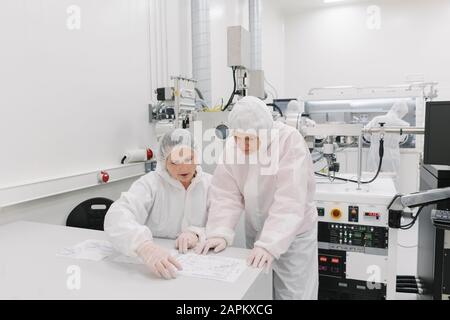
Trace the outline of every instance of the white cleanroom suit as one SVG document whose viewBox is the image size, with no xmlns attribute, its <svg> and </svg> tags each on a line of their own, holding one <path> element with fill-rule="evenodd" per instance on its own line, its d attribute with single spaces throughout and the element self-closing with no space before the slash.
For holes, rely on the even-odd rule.
<svg viewBox="0 0 450 320">
<path fill-rule="evenodd" d="M 234 163 L 231 154 L 241 153 L 232 136 L 228 141 L 223 157 L 214 174 L 210 191 L 210 206 L 206 234 L 208 239 L 222 238 L 226 240 L 227 245 L 231 245 L 234 237 L 234 230 L 243 211 L 245 214 L 247 247 L 251 249 L 256 248 L 263 248 L 273 256 L 274 284 L 274 299 L 317 299 L 318 281 L 317 212 L 314 201 L 315 183 L 313 165 L 309 151 L 303 138 L 297 130 L 281 123 L 274 121 L 266 105 L 259 99 L 252 97 L 245 97 L 235 105 L 229 117 L 229 122 L 234 132 L 247 132 L 258 130 L 269 130 L 269 135 L 257 137 L 261 140 L 260 150 L 269 157 L 271 163 L 260 161 L 250 161 L 254 154 L 250 154 L 246 163 Z"/>
<path fill-rule="evenodd" d="M 175 239 L 183 232 L 191 231 L 197 235 L 202 242 L 205 237 L 205 227 L 207 215 L 207 195 L 211 180 L 211 175 L 203 172 L 200 166 L 197 166 L 196 175 L 187 189 L 177 180 L 171 177 L 167 170 L 165 161 L 174 147 L 185 144 L 193 148 L 193 143 L 188 139 L 182 139 L 172 143 L 161 143 L 158 155 L 158 163 L 156 171 L 147 174 L 135 182 L 127 192 L 122 193 L 121 197 L 111 206 L 105 218 L 104 229 L 116 249 L 128 256 L 136 256 L 136 251 L 140 245 L 147 241 L 151 241 L 153 237 Z"/>
</svg>

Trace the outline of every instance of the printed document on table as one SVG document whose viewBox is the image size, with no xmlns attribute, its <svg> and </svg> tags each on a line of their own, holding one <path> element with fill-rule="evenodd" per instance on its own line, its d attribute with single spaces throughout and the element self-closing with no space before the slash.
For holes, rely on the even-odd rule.
<svg viewBox="0 0 450 320">
<path fill-rule="evenodd" d="M 87 240 L 82 242 L 71 247 L 65 248 L 57 254 L 57 256 L 70 258 L 75 259 L 80 259 L 96 261 L 100 261 L 110 256 L 115 252 L 112 245 L 109 241 L 99 240 Z"/>
<path fill-rule="evenodd" d="M 171 254 L 182 266 L 183 270 L 177 272 L 179 275 L 198 278 L 229 282 L 235 282 L 245 270 L 247 267 L 245 260 L 213 255 L 198 255 L 193 253 L 183 254 L 179 254 L 177 250 L 172 250 Z M 111 260 L 119 263 L 138 264 L 144 263 L 138 258 L 124 256 L 120 255 Z"/>
<path fill-rule="evenodd" d="M 184 270 L 177 272 L 181 275 L 192 277 L 214 280 L 229 282 L 235 282 L 246 269 L 247 267 L 245 260 L 214 255 L 199 255 L 191 253 L 185 254 L 179 254 L 177 253 L 173 254 Z"/>
<path fill-rule="evenodd" d="M 198 255 L 194 253 L 180 254 L 176 250 L 172 250 L 171 254 L 181 265 L 183 269 L 177 273 L 183 276 L 207 279 L 228 282 L 235 282 L 246 269 L 247 267 L 245 260 L 214 255 Z M 70 247 L 64 248 L 61 252 L 57 253 L 58 256 L 63 257 L 96 261 L 100 261 L 106 259 L 117 263 L 136 264 L 143 264 L 142 260 L 137 257 L 130 257 L 122 255 L 114 250 L 113 246 L 109 241 L 101 240 L 87 240 Z"/>
</svg>

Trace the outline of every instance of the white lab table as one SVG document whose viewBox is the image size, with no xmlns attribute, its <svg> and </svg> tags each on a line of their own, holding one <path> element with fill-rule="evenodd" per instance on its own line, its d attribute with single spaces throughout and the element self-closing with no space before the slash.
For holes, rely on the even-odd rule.
<svg viewBox="0 0 450 320">
<path fill-rule="evenodd" d="M 77 260 L 56 256 L 62 249 L 89 239 L 106 240 L 104 232 L 27 222 L 17 222 L 0 227 L 0 299 L 37 299 L 41 300 L 54 299 L 66 300 L 70 299 L 79 300 L 103 299 L 170 300 L 229 300 L 252 299 L 272 299 L 272 276 L 259 269 L 247 268 L 237 281 L 233 283 L 179 276 L 177 279 L 168 281 L 154 277 L 144 265 L 124 264 L 106 260 L 98 262 L 85 260 Z M 229 248 L 220 254 L 229 257 L 246 259 L 249 251 L 244 249 Z M 73 283 L 74 270 L 80 270 L 80 285 L 78 290 L 67 284 Z M 175 241 L 163 240 L 154 240 L 165 247 L 172 248 Z"/>
</svg>

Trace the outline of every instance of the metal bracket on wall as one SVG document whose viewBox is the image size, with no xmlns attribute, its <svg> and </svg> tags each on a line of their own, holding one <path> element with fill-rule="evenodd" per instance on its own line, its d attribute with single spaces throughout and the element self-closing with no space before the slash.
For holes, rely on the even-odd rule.
<svg viewBox="0 0 450 320">
<path fill-rule="evenodd" d="M 0 211 L 2 207 L 8 207 L 49 197 L 76 191 L 99 186 L 103 186 L 106 184 L 100 184 L 98 180 L 98 174 L 99 170 L 83 173 L 64 177 L 52 178 L 24 184 L 4 187 L 0 188 Z M 110 174 L 111 178 L 108 184 L 116 182 L 139 177 L 145 174 L 145 167 L 144 163 L 139 163 L 104 169 Z"/>
<path fill-rule="evenodd" d="M 158 161 L 148 161 L 146 162 L 145 163 L 145 172 L 148 173 L 156 170 L 157 162 Z"/>
</svg>

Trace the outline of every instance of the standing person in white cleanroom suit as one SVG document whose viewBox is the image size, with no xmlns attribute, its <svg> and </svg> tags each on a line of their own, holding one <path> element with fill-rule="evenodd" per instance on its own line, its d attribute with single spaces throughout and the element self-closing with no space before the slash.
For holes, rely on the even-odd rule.
<svg viewBox="0 0 450 320">
<path fill-rule="evenodd" d="M 164 135 L 160 143 L 158 158 L 157 170 L 146 175 L 133 184 L 128 192 L 122 193 L 121 197 L 110 208 L 105 218 L 104 229 L 115 248 L 124 254 L 133 257 L 139 256 L 156 276 L 168 279 L 176 277 L 176 269 L 181 269 L 179 263 L 172 257 L 168 251 L 153 242 L 153 236 L 163 238 L 176 239 L 176 246 L 182 254 L 205 240 L 205 229 L 207 210 L 207 195 L 211 180 L 211 176 L 203 172 L 200 166 L 196 166 L 196 158 L 192 136 L 187 130 L 177 129 Z"/>
<path fill-rule="evenodd" d="M 315 183 L 313 165 L 309 151 L 303 138 L 298 131 L 279 122 L 274 122 L 271 113 L 263 101 L 254 97 L 245 97 L 236 104 L 229 116 L 233 137 L 227 141 L 223 159 L 216 169 L 210 190 L 210 206 L 206 231 L 207 241 L 196 248 L 196 252 L 205 254 L 211 249 L 218 252 L 231 245 L 235 234 L 234 230 L 240 219 L 241 214 L 245 211 L 247 247 L 252 250 L 247 263 L 252 266 L 269 268 L 273 261 L 274 279 L 274 299 L 317 299 L 318 287 L 317 210 L 314 203 Z M 234 156 L 241 157 L 242 162 L 232 160 Z M 268 158 L 261 161 L 264 156 Z M 259 153 L 260 159 L 256 159 Z"/>
<path fill-rule="evenodd" d="M 400 141 L 407 139 L 407 135 L 402 137 L 398 134 L 387 133 L 384 137 L 384 156 L 381 171 L 398 173 L 400 168 Z M 366 128 L 380 128 L 380 123 L 384 123 L 384 127 L 409 127 L 410 125 L 406 121 L 402 120 L 408 112 L 408 106 L 406 102 L 402 101 L 395 103 L 391 109 L 386 115 L 375 117 L 372 121 L 367 124 Z M 366 136 L 366 139 L 371 141 L 367 165 L 369 170 L 373 171 L 377 171 L 379 164 L 379 148 L 380 134 L 376 133 L 371 136 Z"/>
</svg>

